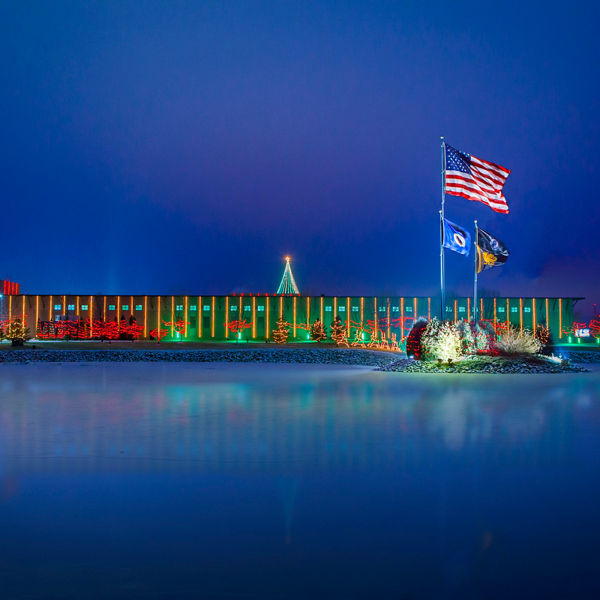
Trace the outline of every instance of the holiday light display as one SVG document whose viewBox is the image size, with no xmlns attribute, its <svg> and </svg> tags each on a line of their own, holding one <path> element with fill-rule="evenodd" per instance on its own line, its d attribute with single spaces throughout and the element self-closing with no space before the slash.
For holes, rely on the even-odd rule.
<svg viewBox="0 0 600 600">
<path fill-rule="evenodd" d="M 287 342 L 289 338 L 290 330 L 290 324 L 283 319 L 281 316 L 277 321 L 277 326 L 272 333 L 274 341 L 279 344 L 282 344 Z"/>
<path fill-rule="evenodd" d="M 300 293 L 291 269 L 291 259 L 288 255 L 285 258 L 285 266 L 283 275 L 276 294 L 290 294 L 299 295 Z"/>
<path fill-rule="evenodd" d="M 322 321 L 320 319 L 316 319 L 312 325 L 310 331 L 310 335 L 312 340 L 319 342 L 324 341 L 327 337 L 327 333 Z"/>
<path fill-rule="evenodd" d="M 23 345 L 24 342 L 31 337 L 29 329 L 26 327 L 25 323 L 19 320 L 15 320 L 15 321 L 3 323 L 0 329 L 1 338 L 10 340 L 15 345 Z"/>
<path fill-rule="evenodd" d="M 225 325 L 239 320 L 250 325 L 241 332 L 250 339 L 258 341 L 270 339 L 279 315 L 291 324 L 290 341 L 305 342 L 311 340 L 310 330 L 316 318 L 320 319 L 331 341 L 331 326 L 338 315 L 344 324 L 348 341 L 367 344 L 371 341 L 373 330 L 382 331 L 389 345 L 392 334 L 397 334 L 398 346 L 403 347 L 417 317 L 430 315 L 431 298 L 403 297 L 371 297 L 327 296 L 303 297 L 268 294 L 242 294 L 227 296 L 81 296 L 60 294 L 56 295 L 17 295 L 4 298 L 2 319 L 12 321 L 18 318 L 27 323 L 33 333 L 40 330 L 40 339 L 150 339 L 150 330 L 168 329 L 167 335 L 160 338 L 170 341 L 224 341 L 228 339 L 240 339 L 240 332 Z M 587 343 L 578 327 L 572 327 L 574 298 L 478 298 L 478 312 L 494 325 L 499 334 L 510 325 L 537 331 L 538 326 L 548 327 L 555 343 Z M 457 322 L 468 318 L 468 298 L 448 299 L 446 314 Z M 599 330 L 592 328 L 589 333 L 600 338 Z M 382 345 L 381 333 L 377 339 Z M 132 318 L 140 325 L 133 325 Z"/>
<path fill-rule="evenodd" d="M 227 326 L 232 333 L 240 333 L 247 329 L 254 327 L 254 323 L 247 323 L 245 319 L 243 320 L 233 320 L 229 322 Z"/>
<path fill-rule="evenodd" d="M 342 346 L 349 347 L 349 345 L 346 332 L 347 330 L 345 325 L 342 321 L 340 316 L 338 315 L 334 320 L 331 326 L 331 338 L 338 346 Z"/>
</svg>

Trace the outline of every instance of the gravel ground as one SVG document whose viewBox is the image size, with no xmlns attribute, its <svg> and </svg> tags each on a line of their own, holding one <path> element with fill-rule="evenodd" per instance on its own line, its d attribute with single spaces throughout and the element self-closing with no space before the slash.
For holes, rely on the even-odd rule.
<svg viewBox="0 0 600 600">
<path fill-rule="evenodd" d="M 499 374 L 521 374 L 554 373 L 583 372 L 588 371 L 583 366 L 566 362 L 561 364 L 550 361 L 540 356 L 516 358 L 495 357 L 468 357 L 458 362 L 440 365 L 436 362 L 418 361 L 411 359 L 401 359 L 390 364 L 381 366 L 378 370 L 387 371 L 417 373 L 476 373 Z"/>
<path fill-rule="evenodd" d="M 119 349 L 103 350 L 60 350 L 24 348 L 0 352 L 0 362 L 9 363 L 52 362 L 233 362 L 328 364 L 355 365 L 381 367 L 397 361 L 398 353 L 382 352 L 360 349 L 317 348 L 303 349 L 243 349 L 221 350 L 123 350 Z"/>
</svg>

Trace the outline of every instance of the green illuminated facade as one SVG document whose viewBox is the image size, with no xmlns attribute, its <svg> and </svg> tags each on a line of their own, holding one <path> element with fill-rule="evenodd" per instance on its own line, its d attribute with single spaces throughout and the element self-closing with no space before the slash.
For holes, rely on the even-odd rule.
<svg viewBox="0 0 600 600">
<path fill-rule="evenodd" d="M 361 335 L 368 340 L 369 332 L 376 328 L 388 338 L 395 334 L 399 343 L 407 336 L 416 318 L 439 316 L 439 299 L 426 297 L 295 296 L 267 295 L 194 296 L 24 295 L 6 297 L 4 311 L 9 318 L 23 318 L 33 332 L 32 325 L 52 327 L 62 322 L 135 322 L 142 328 L 141 339 L 152 339 L 161 328 L 164 341 L 234 342 L 238 341 L 263 342 L 271 340 L 277 319 L 281 316 L 290 324 L 290 342 L 308 341 L 310 324 L 319 318 L 327 328 L 338 314 L 346 326 L 349 340 Z M 479 299 L 479 318 L 495 323 L 511 324 L 526 329 L 547 325 L 555 341 L 564 341 L 573 323 L 573 308 L 578 298 L 540 298 L 499 297 Z M 445 319 L 455 321 L 471 318 L 472 312 L 472 298 L 456 298 L 447 300 Z M 88 337 L 96 338 L 93 325 Z"/>
</svg>

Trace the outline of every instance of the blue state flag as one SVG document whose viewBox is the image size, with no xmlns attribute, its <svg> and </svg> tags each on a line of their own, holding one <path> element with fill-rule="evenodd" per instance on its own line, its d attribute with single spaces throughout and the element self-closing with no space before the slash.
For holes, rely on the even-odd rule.
<svg viewBox="0 0 600 600">
<path fill-rule="evenodd" d="M 444 218 L 443 221 L 443 247 L 447 248 L 460 254 L 467 255 L 469 254 L 471 246 L 471 235 L 466 230 L 452 222 Z"/>
</svg>

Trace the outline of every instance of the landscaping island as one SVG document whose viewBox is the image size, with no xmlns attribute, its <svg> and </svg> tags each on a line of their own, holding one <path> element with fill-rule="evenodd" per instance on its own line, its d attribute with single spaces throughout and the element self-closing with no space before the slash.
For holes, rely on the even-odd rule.
<svg viewBox="0 0 600 600">
<path fill-rule="evenodd" d="M 402 359 L 379 368 L 379 370 L 386 371 L 412 373 L 457 373 L 510 374 L 559 373 L 567 373 L 586 372 L 587 369 L 578 364 L 573 364 L 567 360 L 558 361 L 543 355 L 529 355 L 509 357 L 499 356 L 479 356 L 475 355 L 465 357 L 455 362 L 447 362 L 419 361 L 412 359 Z M 597 357 L 600 362 L 600 352 Z"/>
</svg>

